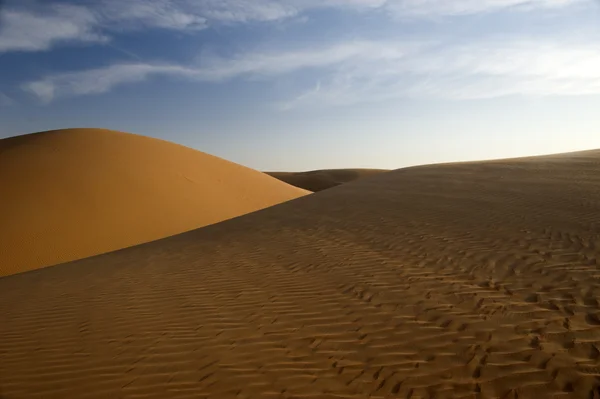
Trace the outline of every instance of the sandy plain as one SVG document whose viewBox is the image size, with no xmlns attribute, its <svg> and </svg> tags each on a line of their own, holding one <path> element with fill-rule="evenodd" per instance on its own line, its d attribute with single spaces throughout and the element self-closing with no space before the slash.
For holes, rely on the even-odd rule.
<svg viewBox="0 0 600 399">
<path fill-rule="evenodd" d="M 0 396 L 7 398 L 295 398 L 304 399 L 411 398 L 600 398 L 600 305 L 598 301 L 600 286 L 600 150 L 533 158 L 423 166 L 397 170 L 349 183 L 172 237 L 68 263 L 0 278 Z"/>
</svg>

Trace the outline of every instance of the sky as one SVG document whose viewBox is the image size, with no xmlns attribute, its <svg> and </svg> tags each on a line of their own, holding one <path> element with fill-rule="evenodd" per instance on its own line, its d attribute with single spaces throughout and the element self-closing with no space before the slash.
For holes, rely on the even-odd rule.
<svg viewBox="0 0 600 399">
<path fill-rule="evenodd" d="M 514 157 L 600 148 L 600 0 L 76 0 L 0 0 L 0 138 L 46 130 L 75 127 L 100 127 L 150 136 L 179 143 L 259 170 L 268 171 L 294 171 L 333 168 L 397 168 L 421 164 Z"/>
</svg>

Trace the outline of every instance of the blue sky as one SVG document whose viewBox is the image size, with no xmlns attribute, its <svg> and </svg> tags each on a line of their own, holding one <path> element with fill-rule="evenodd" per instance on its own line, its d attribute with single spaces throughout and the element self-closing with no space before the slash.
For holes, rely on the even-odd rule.
<svg viewBox="0 0 600 399">
<path fill-rule="evenodd" d="M 5 0 L 0 11 L 0 138 L 66 127 L 101 127 L 147 135 L 177 142 L 261 170 L 302 170 L 352 167 L 397 168 L 416 164 L 533 155 L 600 147 L 600 0 L 95 0 L 64 1 Z"/>
</svg>

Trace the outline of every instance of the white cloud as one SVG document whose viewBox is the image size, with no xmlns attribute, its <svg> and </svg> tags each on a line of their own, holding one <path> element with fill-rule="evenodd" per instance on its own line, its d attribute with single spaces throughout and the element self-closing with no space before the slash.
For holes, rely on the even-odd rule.
<svg viewBox="0 0 600 399">
<path fill-rule="evenodd" d="M 117 64 L 95 69 L 62 73 L 48 76 L 38 80 L 25 83 L 22 88 L 35 95 L 44 102 L 49 102 L 58 97 L 66 97 L 107 92 L 118 85 L 142 81 L 154 75 L 179 76 L 194 80 L 216 82 L 242 77 L 253 78 L 267 78 L 294 72 L 303 69 L 312 69 L 316 70 L 341 66 L 347 63 L 373 62 L 399 58 L 408 50 L 421 44 L 408 42 L 395 46 L 365 41 L 356 41 L 318 49 L 301 50 L 286 52 L 249 53 L 228 59 L 216 57 L 206 57 L 201 64 L 186 66 L 170 64 L 159 64 L 137 63 Z"/>
<path fill-rule="evenodd" d="M 59 44 L 74 43 L 87 43 L 108 42 L 113 31 L 137 30 L 151 28 L 157 28 L 177 30 L 193 30 L 204 29 L 207 25 L 207 19 L 181 6 L 178 1 L 164 0 L 146 1 L 142 0 L 101 0 L 75 4 L 55 2 L 48 4 L 40 2 L 28 2 L 26 7 L 9 4 L 0 15 L 0 53 L 11 51 L 38 51 L 47 50 Z"/>
<path fill-rule="evenodd" d="M 583 3 L 590 0 L 388 0 L 386 4 L 387 9 L 395 15 L 401 17 L 422 17 L 445 16 L 463 15 L 492 12 L 504 9 L 511 9 L 525 11 L 537 9 L 565 7 L 577 3 Z"/>
<path fill-rule="evenodd" d="M 174 65 L 156 65 L 140 63 L 116 64 L 103 68 L 59 74 L 23 84 L 23 89 L 35 95 L 42 101 L 47 103 L 58 97 L 65 97 L 104 93 L 119 85 L 142 81 L 153 75 L 176 75 L 193 77 L 198 71 Z"/>
<path fill-rule="evenodd" d="M 547 95 L 571 95 L 600 93 L 600 56 L 594 43 L 584 44 L 577 42 L 546 42 L 509 39 L 495 41 L 487 39 L 463 45 L 452 46 L 445 42 L 409 41 L 376 42 L 368 41 L 356 41 L 329 45 L 318 49 L 262 52 L 254 52 L 227 59 L 213 57 L 193 66 L 161 64 L 118 64 L 91 70 L 57 74 L 27 83 L 23 87 L 45 102 L 55 98 L 107 92 L 118 85 L 142 81 L 154 75 L 176 76 L 192 80 L 216 82 L 238 78 L 273 80 L 280 76 L 300 71 L 312 71 L 320 83 L 295 98 L 282 104 L 283 108 L 311 105 L 336 105 L 408 97 L 463 99 L 486 98 L 515 94 L 532 96 Z"/>
<path fill-rule="evenodd" d="M 51 3 L 46 3 L 40 0 L 32 0 L 25 7 L 17 1 L 10 2 L 0 16 L 0 52 L 15 51 L 34 51 L 47 50 L 56 45 L 70 43 L 106 42 L 114 32 L 157 28 L 184 31 L 201 30 L 214 23 L 238 23 L 252 21 L 269 21 L 285 19 L 296 15 L 306 8 L 288 0 L 151 0 L 85 0 L 76 3 L 55 1 Z"/>
<path fill-rule="evenodd" d="M 90 8 L 101 24 L 108 30 L 125 30 L 151 28 L 158 28 L 178 30 L 195 30 L 207 28 L 207 19 L 192 8 L 188 7 L 181 1 L 165 0 L 101 0 L 94 3 L 90 3 Z"/>
<path fill-rule="evenodd" d="M 0 52 L 13 51 L 33 51 L 46 50 L 57 44 L 71 42 L 88 43 L 108 41 L 111 32 L 135 29 L 160 28 L 186 31 L 203 29 L 214 23 L 238 23 L 252 21 L 272 21 L 286 19 L 303 13 L 308 10 L 327 7 L 332 8 L 362 10 L 380 9 L 401 18 L 429 17 L 479 13 L 511 8 L 526 10 L 567 6 L 576 3 L 584 3 L 592 0 L 200 0 L 85 0 L 75 3 L 47 2 L 40 0 L 27 1 L 24 7 L 20 1 L 13 0 L 0 17 Z"/>
<path fill-rule="evenodd" d="M 327 68 L 344 63 L 362 63 L 374 60 L 396 59 L 401 57 L 413 48 L 422 46 L 423 42 L 416 42 L 406 41 L 392 45 L 388 43 L 356 40 L 322 47 L 289 51 L 272 51 L 243 54 L 229 59 L 215 57 L 206 59 L 198 67 L 209 80 L 223 80 L 245 75 L 255 77 L 279 75 L 303 69 L 311 69 Z"/>
<path fill-rule="evenodd" d="M 326 82 L 322 79 L 318 90 L 310 89 L 296 98 L 283 104 L 284 108 L 324 104 L 341 105 L 369 101 L 380 101 L 392 98 L 407 98 L 478 99 L 512 95 L 537 96 L 600 94 L 600 56 L 594 43 L 549 42 L 514 40 L 500 41 L 485 40 L 466 45 L 450 46 L 445 43 L 423 47 L 400 58 L 391 58 L 341 64 Z"/>
<path fill-rule="evenodd" d="M 80 7 L 62 5 L 46 9 L 44 12 L 34 13 L 23 10 L 7 10 L 0 14 L 0 53 L 10 51 L 31 51 L 46 50 L 58 43 L 67 41 L 90 42 L 100 42 L 105 41 L 106 37 L 95 30 L 95 16 L 85 9 Z"/>
<path fill-rule="evenodd" d="M 202 2 L 188 2 L 187 7 L 197 13 L 206 17 L 209 21 L 230 23 L 235 22 L 262 21 L 272 21 L 289 18 L 299 13 L 300 9 L 293 4 L 287 1 L 267 0 L 257 0 L 253 1 L 245 0 L 205 0 Z"/>
</svg>

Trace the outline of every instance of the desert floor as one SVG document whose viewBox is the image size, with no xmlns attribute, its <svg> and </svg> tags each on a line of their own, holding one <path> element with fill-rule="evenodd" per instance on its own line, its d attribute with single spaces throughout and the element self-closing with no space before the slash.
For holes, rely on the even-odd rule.
<svg viewBox="0 0 600 399">
<path fill-rule="evenodd" d="M 600 354 L 599 262 L 600 256 L 600 151 L 524 159 L 425 166 L 403 169 L 360 180 L 173 237 L 69 263 L 0 278 L 0 391 L 4 398 L 292 398 L 310 399 L 391 398 L 599 398 Z"/>
</svg>

